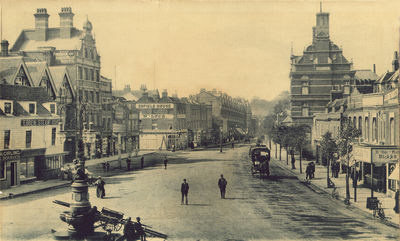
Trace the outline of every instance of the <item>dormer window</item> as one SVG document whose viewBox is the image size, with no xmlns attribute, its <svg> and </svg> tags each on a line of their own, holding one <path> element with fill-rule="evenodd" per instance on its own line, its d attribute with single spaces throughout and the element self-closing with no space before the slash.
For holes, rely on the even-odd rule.
<svg viewBox="0 0 400 241">
<path fill-rule="evenodd" d="M 55 104 L 50 104 L 50 112 L 53 114 L 55 114 L 56 110 L 55 112 L 56 106 Z"/>
<path fill-rule="evenodd" d="M 22 85 L 22 77 L 17 77 L 15 80 L 15 85 Z"/>
<path fill-rule="evenodd" d="M 12 103 L 10 102 L 5 102 L 4 105 L 4 113 L 7 114 L 11 114 L 12 112 Z"/>
<path fill-rule="evenodd" d="M 29 113 L 31 114 L 35 114 L 36 112 L 36 104 L 34 103 L 29 103 Z"/>
</svg>

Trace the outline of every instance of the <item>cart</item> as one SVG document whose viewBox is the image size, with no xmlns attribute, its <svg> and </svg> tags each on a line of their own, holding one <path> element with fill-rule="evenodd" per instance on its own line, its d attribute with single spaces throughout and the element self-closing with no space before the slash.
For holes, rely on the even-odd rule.
<svg viewBox="0 0 400 241">
<path fill-rule="evenodd" d="M 270 150 L 264 145 L 257 145 L 259 146 L 254 146 L 250 147 L 249 154 L 250 157 L 252 162 L 251 171 L 252 176 L 256 175 L 254 174 L 259 174 L 260 179 L 261 178 L 265 176 L 268 177 L 270 174 L 269 161 L 270 163 Z"/>
</svg>

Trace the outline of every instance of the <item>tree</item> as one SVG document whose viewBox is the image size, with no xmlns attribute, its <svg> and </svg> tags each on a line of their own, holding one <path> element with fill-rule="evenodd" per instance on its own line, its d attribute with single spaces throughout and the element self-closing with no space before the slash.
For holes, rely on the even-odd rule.
<svg viewBox="0 0 400 241">
<path fill-rule="evenodd" d="M 328 188 L 332 186 L 329 177 L 329 172 L 330 162 L 333 158 L 334 154 L 337 153 L 338 149 L 338 147 L 335 141 L 332 137 L 332 133 L 328 131 L 322 136 L 321 147 L 321 152 L 323 157 L 326 158 L 327 162 L 327 186 Z"/>
<path fill-rule="evenodd" d="M 304 148 L 307 144 L 308 140 L 308 136 L 307 136 L 310 131 L 310 127 L 306 125 L 298 125 L 290 127 L 290 131 L 291 133 L 289 137 L 287 137 L 291 139 L 290 143 L 294 149 L 300 152 L 300 158 L 299 162 L 300 166 L 300 173 L 302 173 L 302 153 Z"/>
<path fill-rule="evenodd" d="M 353 147 L 353 145 L 357 140 L 357 139 L 361 134 L 360 130 L 355 127 L 351 122 L 346 120 L 346 121 L 342 123 L 340 133 L 338 145 L 339 150 L 339 154 L 346 157 L 347 164 L 346 173 L 346 199 L 350 199 L 349 178 L 349 169 L 350 165 L 349 164 L 352 151 Z"/>
</svg>

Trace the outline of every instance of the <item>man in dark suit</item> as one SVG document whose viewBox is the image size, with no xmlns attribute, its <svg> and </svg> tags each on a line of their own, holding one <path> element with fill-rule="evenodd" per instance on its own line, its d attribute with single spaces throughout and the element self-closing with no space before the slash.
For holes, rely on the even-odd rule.
<svg viewBox="0 0 400 241">
<path fill-rule="evenodd" d="M 221 175 L 221 176 L 218 182 L 218 185 L 220 190 L 221 198 L 224 199 L 225 199 L 225 195 L 227 182 L 225 178 L 224 178 L 222 174 Z"/>
<path fill-rule="evenodd" d="M 186 205 L 188 205 L 188 197 L 189 185 L 186 181 L 186 179 L 184 179 L 182 184 L 181 187 L 181 195 L 182 193 L 181 205 L 185 204 L 184 203 L 184 199 L 186 196 Z"/>
</svg>

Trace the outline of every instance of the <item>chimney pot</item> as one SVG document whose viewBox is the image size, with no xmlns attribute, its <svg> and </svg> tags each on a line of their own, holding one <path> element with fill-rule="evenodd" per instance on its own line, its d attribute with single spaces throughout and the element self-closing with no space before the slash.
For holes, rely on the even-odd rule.
<svg viewBox="0 0 400 241">
<path fill-rule="evenodd" d="M 9 44 L 7 40 L 2 40 L 1 43 L 1 56 L 4 57 L 8 56 L 8 50 Z"/>
</svg>

